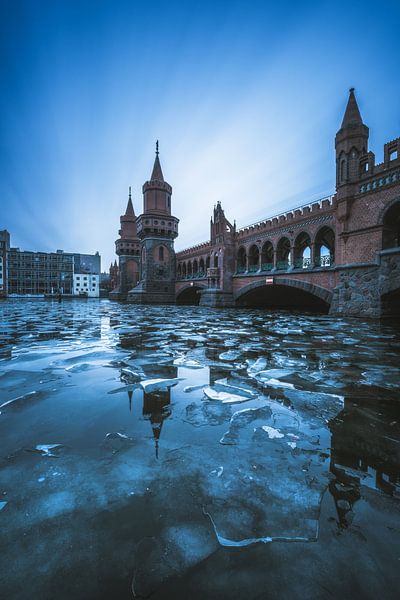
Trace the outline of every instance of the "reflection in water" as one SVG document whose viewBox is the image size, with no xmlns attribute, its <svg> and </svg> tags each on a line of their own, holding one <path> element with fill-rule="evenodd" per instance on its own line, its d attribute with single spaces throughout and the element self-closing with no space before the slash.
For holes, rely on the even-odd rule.
<svg viewBox="0 0 400 600">
<path fill-rule="evenodd" d="M 133 572 L 137 596 L 147 597 L 163 588 L 168 579 L 199 573 L 195 587 L 201 598 L 213 597 L 208 585 L 220 580 L 219 546 L 236 548 L 237 571 L 247 584 L 237 597 L 258 598 L 260 583 L 273 590 L 302 555 L 315 563 L 323 559 L 327 565 L 351 563 L 332 542 L 329 521 L 337 521 L 347 549 L 359 559 L 356 594 L 368 597 L 371 582 L 364 581 L 363 553 L 377 555 L 367 533 L 379 522 L 370 538 L 381 545 L 380 570 L 390 582 L 399 567 L 390 548 L 397 542 L 395 520 L 400 492 L 400 432 L 398 404 L 400 333 L 393 325 L 260 310 L 211 310 L 198 307 L 144 307 L 114 304 L 107 301 L 58 303 L 6 301 L 0 305 L 0 499 L 1 553 L 19 568 L 3 574 L 5 598 L 23 597 L 19 582 L 30 580 L 35 598 L 54 597 L 53 584 L 59 599 L 78 597 L 130 597 Z M 63 569 L 80 587 L 62 592 L 59 540 L 68 540 L 62 552 Z M 221 582 L 221 599 L 231 597 L 232 568 L 228 582 Z M 335 584 L 331 583 L 311 589 L 309 597 L 320 597 L 320 591 Z M 286 561 L 281 561 L 281 541 L 302 542 L 286 545 Z M 53 582 L 36 576 L 44 564 Z M 355 536 L 362 532 L 366 541 L 360 551 Z M 49 446 L 57 448 L 51 457 L 39 450 Z M 276 575 L 273 585 L 264 579 L 273 571 Z M 267 552 L 257 542 L 273 542 Z M 272 555 L 275 569 L 264 569 Z M 80 565 L 85 565 L 85 576 L 79 579 Z M 295 586 L 292 597 L 302 597 Z M 342 581 L 354 579 L 348 572 Z"/>
<path fill-rule="evenodd" d="M 329 488 L 335 500 L 340 526 L 347 527 L 351 521 L 354 510 L 354 504 L 361 498 L 360 489 L 361 485 L 374 488 L 392 496 L 400 489 L 400 454 L 398 412 L 396 406 L 381 408 L 370 406 L 366 407 L 353 401 L 345 401 L 345 408 L 328 424 L 332 434 L 330 469 L 335 478 L 330 483 Z"/>
<path fill-rule="evenodd" d="M 164 420 L 168 418 L 171 414 L 170 403 L 170 397 L 171 393 L 169 388 L 167 391 L 161 391 L 153 393 L 148 393 L 144 392 L 143 397 L 143 416 L 149 420 L 151 424 L 155 443 L 155 450 L 156 458 L 158 458 L 159 445 L 159 441 Z"/>
</svg>

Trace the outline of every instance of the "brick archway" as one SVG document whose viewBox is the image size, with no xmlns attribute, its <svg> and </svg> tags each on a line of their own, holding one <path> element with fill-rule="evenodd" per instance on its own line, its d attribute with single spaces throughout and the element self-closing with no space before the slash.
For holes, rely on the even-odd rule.
<svg viewBox="0 0 400 600">
<path fill-rule="evenodd" d="M 298 289 L 315 296 L 330 306 L 333 295 L 331 291 L 317 285 L 311 284 L 305 281 L 292 278 L 278 278 L 271 287 L 278 286 L 284 286 Z M 236 292 L 234 298 L 236 302 L 238 300 L 247 293 L 257 288 L 265 287 L 269 287 L 262 279 L 261 281 L 257 281 L 250 284 L 246 285 Z"/>
<path fill-rule="evenodd" d="M 190 301 L 193 300 L 192 296 L 204 290 L 208 287 L 204 284 L 196 282 L 193 282 L 193 286 L 189 283 L 179 288 L 176 292 L 175 298 L 175 302 L 178 304 L 182 303 L 186 304 L 187 303 L 191 304 L 196 302 Z M 188 296 L 188 302 L 183 301 L 185 298 L 185 296 Z"/>
</svg>

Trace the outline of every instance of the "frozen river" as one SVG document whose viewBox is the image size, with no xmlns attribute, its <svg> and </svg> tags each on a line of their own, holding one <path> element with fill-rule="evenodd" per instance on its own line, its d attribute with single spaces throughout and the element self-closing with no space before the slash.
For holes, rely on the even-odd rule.
<svg viewBox="0 0 400 600">
<path fill-rule="evenodd" d="M 400 325 L 258 310 L 213 310 L 196 307 L 138 307 L 102 301 L 69 301 L 7 300 L 0 303 L 0 520 L 1 536 L 0 597 L 10 600 L 128 599 L 132 597 L 253 600 L 291 598 L 398 598 L 400 565 Z"/>
</svg>

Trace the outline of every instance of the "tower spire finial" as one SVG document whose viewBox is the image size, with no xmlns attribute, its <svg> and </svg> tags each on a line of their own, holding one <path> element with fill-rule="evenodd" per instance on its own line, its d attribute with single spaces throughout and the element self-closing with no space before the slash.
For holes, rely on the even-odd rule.
<svg viewBox="0 0 400 600">
<path fill-rule="evenodd" d="M 129 200 L 131 200 L 131 186 L 129 186 Z"/>
<path fill-rule="evenodd" d="M 349 88 L 349 96 L 345 112 L 342 123 L 341 128 L 357 125 L 362 125 L 363 123 L 362 119 L 355 96 L 354 91 L 354 87 Z"/>
<path fill-rule="evenodd" d="M 159 142 L 160 141 L 156 140 L 156 156 L 160 155 L 159 154 Z"/>
</svg>

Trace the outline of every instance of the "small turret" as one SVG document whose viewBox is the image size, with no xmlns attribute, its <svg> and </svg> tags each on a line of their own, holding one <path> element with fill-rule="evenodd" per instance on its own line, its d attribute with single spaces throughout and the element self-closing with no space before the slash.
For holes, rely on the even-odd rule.
<svg viewBox="0 0 400 600">
<path fill-rule="evenodd" d="M 349 96 L 341 127 L 337 133 L 335 139 L 336 159 L 337 175 L 336 179 L 337 187 L 358 181 L 361 173 L 361 165 L 368 162 L 368 147 L 369 129 L 363 122 L 355 96 L 353 87 L 349 91 Z"/>
</svg>

